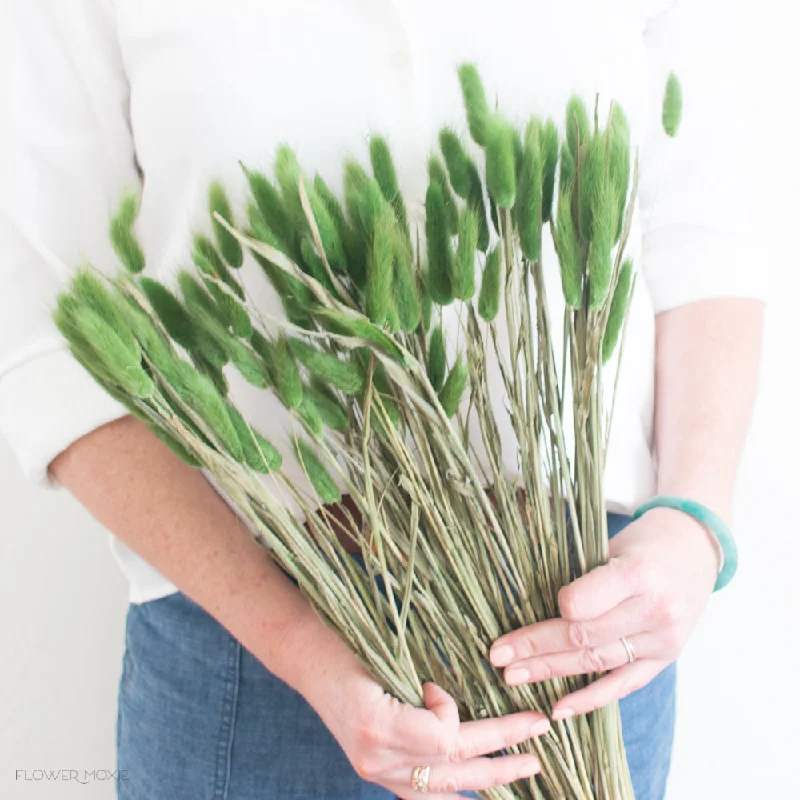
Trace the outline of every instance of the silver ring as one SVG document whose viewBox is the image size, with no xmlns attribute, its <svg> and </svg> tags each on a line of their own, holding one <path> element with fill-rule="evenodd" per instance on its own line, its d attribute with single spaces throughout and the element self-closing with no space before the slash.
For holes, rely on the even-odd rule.
<svg viewBox="0 0 800 800">
<path fill-rule="evenodd" d="M 633 646 L 627 637 L 623 636 L 620 640 L 626 652 L 628 660 L 628 664 L 632 664 L 635 660 L 636 656 Z"/>
<path fill-rule="evenodd" d="M 423 793 L 426 793 L 430 790 L 428 785 L 431 767 L 429 766 L 417 766 L 413 768 L 411 780 L 411 785 L 413 790 Z"/>
</svg>

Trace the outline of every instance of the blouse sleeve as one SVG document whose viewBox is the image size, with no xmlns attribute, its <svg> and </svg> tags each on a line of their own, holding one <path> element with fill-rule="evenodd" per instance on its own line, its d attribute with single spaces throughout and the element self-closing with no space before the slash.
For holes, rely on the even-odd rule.
<svg viewBox="0 0 800 800">
<path fill-rule="evenodd" d="M 748 115 L 744 87 L 750 81 L 748 59 L 741 46 L 743 21 L 737 18 L 736 4 L 721 4 L 695 0 L 644 0 L 653 12 L 646 16 L 644 38 L 649 64 L 649 105 L 646 136 L 640 152 L 640 181 L 639 198 L 643 240 L 640 266 L 656 313 L 701 299 L 733 297 L 765 299 L 767 288 L 767 256 L 759 241 L 758 212 L 762 200 L 758 177 L 758 130 Z M 667 77 L 674 71 L 682 85 L 683 115 L 676 139 L 667 138 L 661 123 L 662 104 Z"/>
<path fill-rule="evenodd" d="M 0 372 L 0 428 L 29 478 L 46 486 L 55 486 L 46 469 L 53 458 L 80 437 L 127 412 L 104 392 L 73 359 L 51 319 L 57 291 L 78 265 L 89 262 L 97 267 L 115 269 L 117 263 L 108 239 L 108 222 L 124 189 L 137 189 L 139 180 L 128 116 L 128 87 L 119 52 L 112 3 L 108 0 L 13 0 L 7 5 L 0 100 L 4 103 L 8 123 L 0 133 Z"/>
</svg>

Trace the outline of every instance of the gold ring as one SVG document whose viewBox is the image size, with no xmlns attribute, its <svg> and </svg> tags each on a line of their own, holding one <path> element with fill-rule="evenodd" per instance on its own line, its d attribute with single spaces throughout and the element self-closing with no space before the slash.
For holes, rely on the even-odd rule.
<svg viewBox="0 0 800 800">
<path fill-rule="evenodd" d="M 428 785 L 431 766 L 415 766 L 412 772 L 411 783 L 413 789 L 422 793 L 427 793 L 429 789 Z"/>
<path fill-rule="evenodd" d="M 628 660 L 628 664 L 632 664 L 636 659 L 635 652 L 633 646 L 627 637 L 623 636 L 620 641 L 625 649 L 627 656 Z"/>
</svg>

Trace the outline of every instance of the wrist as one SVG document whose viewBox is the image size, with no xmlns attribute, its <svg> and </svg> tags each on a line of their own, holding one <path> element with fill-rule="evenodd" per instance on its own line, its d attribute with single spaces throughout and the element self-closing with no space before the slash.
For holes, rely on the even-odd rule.
<svg viewBox="0 0 800 800">
<path fill-rule="evenodd" d="M 646 517 L 653 522 L 660 525 L 668 526 L 675 534 L 680 547 L 697 546 L 697 552 L 695 556 L 705 563 L 716 577 L 724 566 L 724 553 L 718 540 L 710 530 L 696 519 L 680 510 L 666 507 L 656 507 L 646 512 Z"/>
</svg>

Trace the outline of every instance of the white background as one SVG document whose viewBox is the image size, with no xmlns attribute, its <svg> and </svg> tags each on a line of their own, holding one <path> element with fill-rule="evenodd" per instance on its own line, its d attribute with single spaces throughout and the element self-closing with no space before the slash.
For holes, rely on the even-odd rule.
<svg viewBox="0 0 800 800">
<path fill-rule="evenodd" d="M 678 732 L 669 800 L 800 798 L 800 771 L 797 765 L 800 711 L 797 587 L 800 583 L 800 535 L 796 512 L 800 491 L 798 396 L 800 305 L 800 267 L 796 234 L 800 225 L 797 77 L 800 73 L 800 56 L 785 2 L 764 0 L 753 5 L 741 42 L 743 55 L 756 55 L 757 65 L 740 91 L 741 103 L 721 125 L 721 131 L 745 115 L 763 120 L 762 152 L 742 154 L 743 159 L 759 158 L 766 175 L 763 196 L 742 198 L 742 213 L 758 213 L 764 220 L 764 263 L 752 267 L 773 272 L 761 390 L 742 469 L 735 527 L 741 550 L 741 572 L 729 589 L 713 599 L 711 608 L 681 660 Z M 0 442 L 0 795 L 9 799 L 108 800 L 115 797 L 112 782 L 47 784 L 17 780 L 15 771 L 41 769 L 114 770 L 116 691 L 123 647 L 127 588 L 107 549 L 105 532 L 65 493 L 45 493 L 25 483 L 8 449 Z M 726 24 L 725 3 L 719 1 L 720 25 Z M 0 0 L 0 37 L 5 2 Z"/>
</svg>

